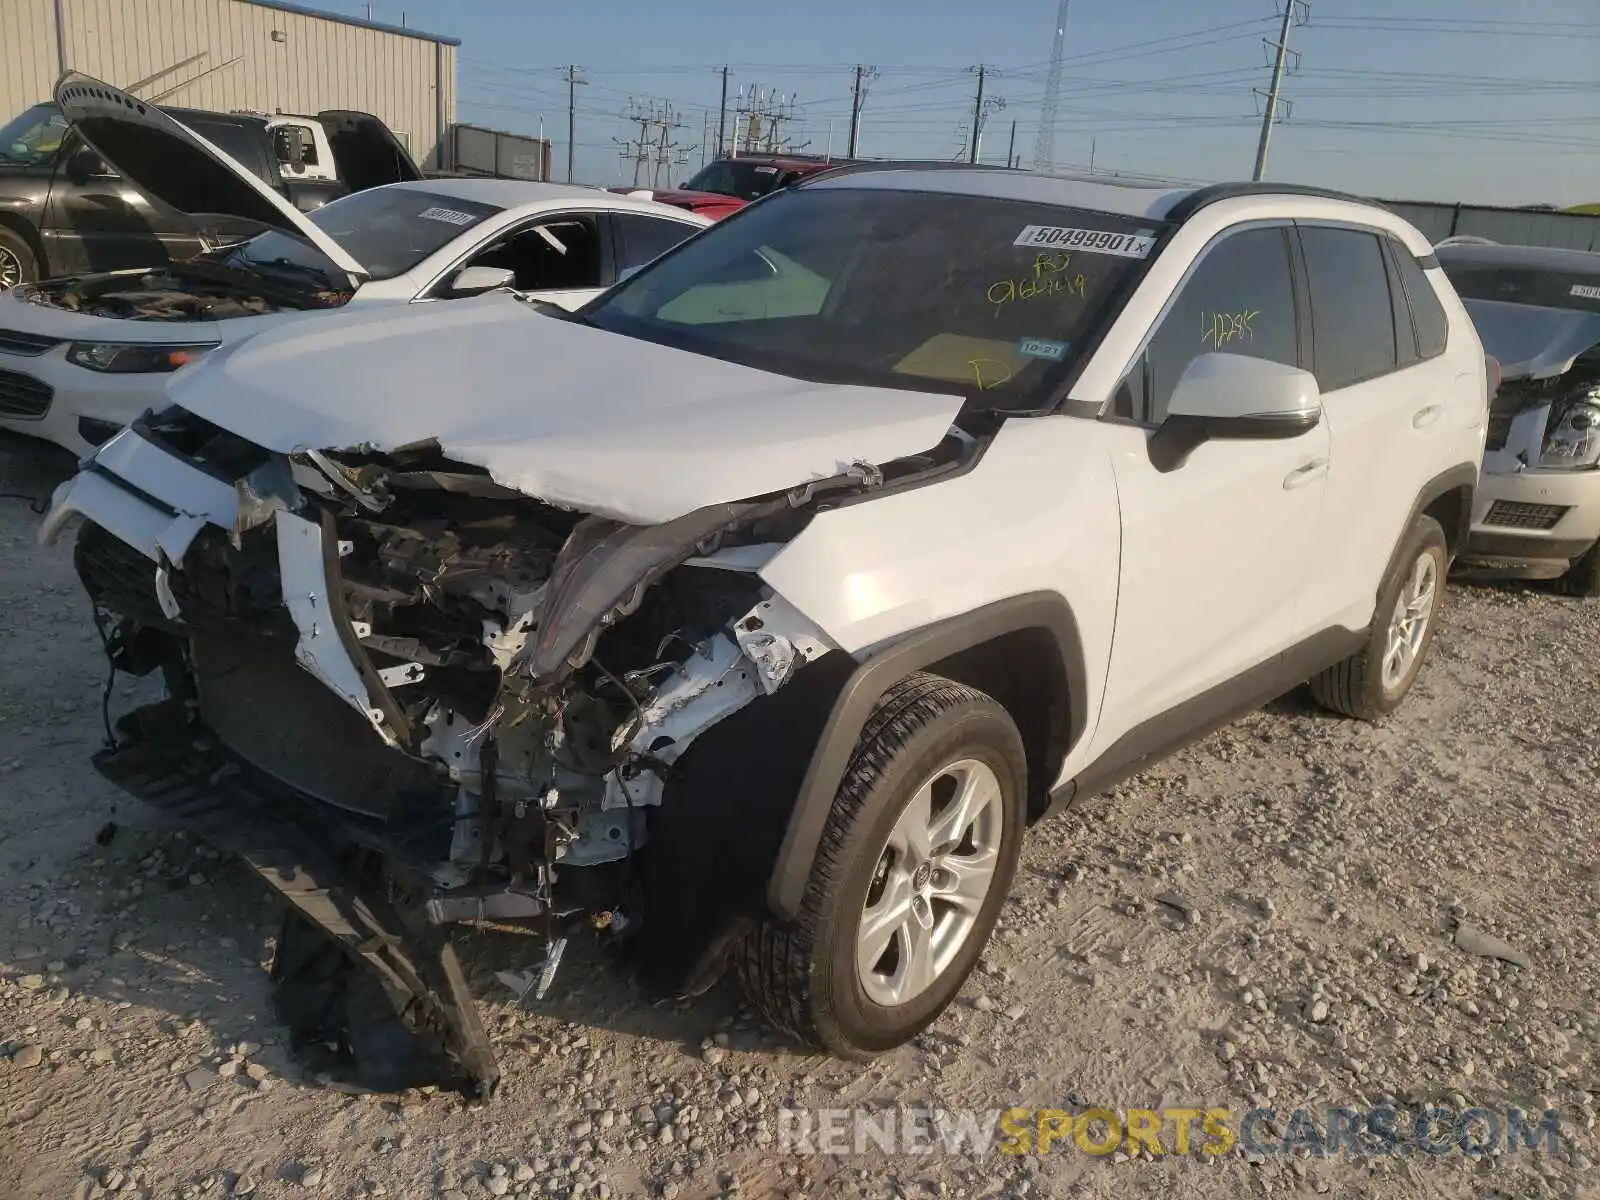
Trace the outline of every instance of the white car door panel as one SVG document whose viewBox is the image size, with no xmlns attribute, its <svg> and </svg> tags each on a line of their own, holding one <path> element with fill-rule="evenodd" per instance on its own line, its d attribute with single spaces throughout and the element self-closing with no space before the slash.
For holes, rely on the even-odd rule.
<svg viewBox="0 0 1600 1200">
<path fill-rule="evenodd" d="M 1192 361 L 1203 353 L 1239 354 L 1297 367 L 1303 353 L 1286 225 L 1257 226 L 1228 232 L 1209 246 L 1189 272 L 1117 395 L 1113 410 L 1125 420 L 1113 458 L 1123 529 L 1117 620 L 1106 699 L 1096 741 L 1097 753 L 1131 729 L 1277 656 L 1291 643 L 1333 455 L 1329 431 L 1323 424 L 1289 438 L 1216 438 L 1200 443 L 1176 469 L 1159 471 L 1148 454 L 1149 431 L 1163 423 L 1175 384 Z"/>
<path fill-rule="evenodd" d="M 1404 290 L 1387 267 L 1379 234 L 1354 228 L 1302 225 L 1298 231 L 1308 278 L 1315 362 L 1333 454 L 1327 481 L 1326 507 L 1316 539 L 1321 551 L 1321 565 L 1310 581 L 1296 632 L 1306 636 L 1335 625 L 1362 629 L 1371 619 L 1376 591 L 1417 495 L 1445 456 L 1456 424 L 1446 410 L 1454 371 L 1441 356 L 1420 362 Z"/>
<path fill-rule="evenodd" d="M 1105 705 L 1095 748 L 1103 749 L 1131 729 L 1280 654 L 1291 642 L 1298 595 L 1313 566 L 1313 537 L 1320 518 L 1329 450 L 1328 429 L 1320 425 L 1296 438 L 1211 440 L 1197 448 L 1180 468 L 1163 474 L 1150 465 L 1144 429 L 1126 428 L 1126 444 L 1113 458 L 1123 531 L 1117 619 Z"/>
</svg>

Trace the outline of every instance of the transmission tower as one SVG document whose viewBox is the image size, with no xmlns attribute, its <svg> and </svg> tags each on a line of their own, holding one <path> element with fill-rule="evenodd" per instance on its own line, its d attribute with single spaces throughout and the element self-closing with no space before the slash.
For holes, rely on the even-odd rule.
<svg viewBox="0 0 1600 1200">
<path fill-rule="evenodd" d="M 1255 89 L 1255 95 L 1262 97 L 1264 102 L 1263 120 L 1252 177 L 1253 181 L 1261 181 L 1264 176 L 1271 133 L 1273 125 L 1288 116 L 1293 103 L 1281 97 L 1281 92 L 1284 75 L 1298 70 L 1301 55 L 1288 47 L 1291 26 L 1309 23 L 1310 0 L 1283 0 L 1279 38 L 1276 42 L 1263 42 L 1274 67 L 1267 92 Z"/>
<path fill-rule="evenodd" d="M 1036 135 L 1033 169 L 1042 172 L 1052 171 L 1054 165 L 1054 137 L 1059 108 L 1060 91 L 1063 80 L 1063 67 L 1066 25 L 1070 0 L 1059 0 L 1051 60 L 1041 114 L 1041 121 Z"/>
<path fill-rule="evenodd" d="M 625 116 L 627 121 L 638 126 L 638 137 L 612 139 L 619 145 L 622 161 L 633 163 L 633 186 L 640 187 L 641 177 L 648 167 L 650 187 L 660 186 L 662 173 L 668 166 L 685 164 L 691 148 L 676 141 L 672 135 L 684 125 L 681 116 L 669 101 L 652 101 L 645 103 L 633 99 Z"/>
<path fill-rule="evenodd" d="M 783 132 L 784 126 L 796 120 L 796 97 L 792 94 L 786 97 L 756 84 L 740 88 L 734 111 L 733 153 L 780 153 L 804 149 L 809 142 L 798 145 L 791 144 L 791 136 Z"/>
</svg>

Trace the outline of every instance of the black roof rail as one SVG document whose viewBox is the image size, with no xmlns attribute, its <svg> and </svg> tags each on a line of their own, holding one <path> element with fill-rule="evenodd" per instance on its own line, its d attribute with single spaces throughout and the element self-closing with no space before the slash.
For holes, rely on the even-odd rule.
<svg viewBox="0 0 1600 1200">
<path fill-rule="evenodd" d="M 1237 198 L 1259 195 L 1289 195 L 1338 200 L 1370 207 L 1383 207 L 1375 201 L 1349 193 L 1307 185 L 1258 182 L 1225 182 L 1198 188 L 1177 202 L 1164 218 L 1174 223 L 1181 223 L 1203 208 L 1216 203 Z"/>
<path fill-rule="evenodd" d="M 924 171 L 929 170 L 976 171 L 1027 173 L 1024 169 L 1007 167 L 991 164 L 978 164 L 940 160 L 880 160 L 851 162 L 808 175 L 790 187 L 802 187 L 828 179 L 835 179 L 841 176 L 872 172 L 906 170 Z"/>
</svg>

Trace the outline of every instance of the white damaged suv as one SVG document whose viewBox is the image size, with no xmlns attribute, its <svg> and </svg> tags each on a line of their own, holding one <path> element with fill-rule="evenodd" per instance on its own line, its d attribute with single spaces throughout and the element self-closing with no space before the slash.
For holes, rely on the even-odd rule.
<svg viewBox="0 0 1600 1200">
<path fill-rule="evenodd" d="M 1467 534 L 1487 420 L 1486 360 L 1469 320 L 1419 232 L 1387 211 L 1344 196 L 1271 186 L 1153 187 L 971 169 L 844 168 L 773 195 L 681 245 L 570 318 L 497 294 L 421 310 L 337 314 L 224 347 L 173 380 L 170 407 L 117 434 L 56 497 L 45 537 L 81 513 L 77 569 L 106 622 L 116 669 L 165 675 L 167 700 L 122 716 L 98 769 L 244 857 L 291 905 L 274 972 L 281 1012 L 300 1043 L 341 1045 L 359 1066 L 381 1016 L 398 1014 L 426 1050 L 416 1070 L 454 1071 L 487 1093 L 498 1074 L 444 927 L 473 918 L 530 923 L 548 948 L 525 982 L 543 996 L 574 928 L 593 926 L 664 993 L 694 994 L 731 962 L 771 1020 L 811 1044 L 857 1059 L 900 1045 L 939 1016 L 978 959 L 1011 883 L 1028 825 L 1303 681 L 1333 710 L 1377 719 L 1405 697 L 1428 651 L 1448 562 Z"/>
</svg>

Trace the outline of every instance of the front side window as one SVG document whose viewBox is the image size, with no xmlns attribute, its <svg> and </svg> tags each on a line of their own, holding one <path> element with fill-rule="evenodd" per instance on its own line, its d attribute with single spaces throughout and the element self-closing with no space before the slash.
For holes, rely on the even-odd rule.
<svg viewBox="0 0 1600 1200">
<path fill-rule="evenodd" d="M 1298 365 L 1298 333 L 1295 298 L 1284 228 L 1255 228 L 1228 235 L 1205 253 L 1181 288 L 1118 395 L 1115 412 L 1153 426 L 1164 421 L 1173 390 L 1190 363 L 1201 354 L 1217 352 L 1260 358 L 1293 366 Z"/>
<path fill-rule="evenodd" d="M 538 221 L 501 238 L 471 259 L 467 265 L 506 268 L 515 273 L 513 287 L 523 292 L 600 288 L 602 269 L 599 231 L 595 218 L 588 215 L 572 215 Z"/>
<path fill-rule="evenodd" d="M 1093 327 L 1121 302 L 1123 285 L 1142 267 L 1163 227 L 1146 219 L 989 197 L 854 187 L 820 187 L 784 192 L 704 231 L 672 254 L 619 285 L 585 312 L 583 319 L 602 328 L 804 378 L 979 395 L 992 407 L 1037 407 L 1046 401 L 1051 374 L 1076 362 Z"/>
<path fill-rule="evenodd" d="M 0 129 L 0 165 L 45 166 L 54 161 L 71 123 L 53 104 L 41 104 L 29 108 Z"/>
<path fill-rule="evenodd" d="M 1330 227 L 1302 226 L 1299 233 L 1307 268 L 1312 320 L 1316 378 L 1322 392 L 1330 392 L 1397 369 L 1396 326 L 1386 267 L 1378 237 L 1368 232 Z"/>
<path fill-rule="evenodd" d="M 343 196 L 305 216 L 340 244 L 374 280 L 401 275 L 501 209 L 496 206 L 407 187 L 379 187 Z M 284 266 L 335 272 L 334 266 L 307 242 L 293 235 L 272 231 L 256 237 L 234 252 L 235 260 L 249 266 Z"/>
</svg>

